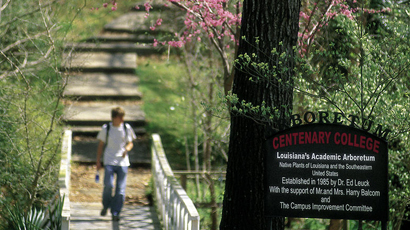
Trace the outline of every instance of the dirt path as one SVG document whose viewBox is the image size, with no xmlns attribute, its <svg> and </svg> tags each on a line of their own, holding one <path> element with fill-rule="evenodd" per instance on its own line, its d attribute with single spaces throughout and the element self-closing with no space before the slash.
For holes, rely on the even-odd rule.
<svg viewBox="0 0 410 230">
<path fill-rule="evenodd" d="M 72 163 L 71 168 L 71 179 L 70 202 L 101 202 L 101 194 L 102 196 L 104 170 L 100 171 L 100 183 L 95 183 L 96 165 Z M 139 167 L 134 168 L 129 168 L 127 179 L 127 184 L 125 204 L 132 205 L 150 205 L 150 200 L 147 196 L 147 191 L 151 188 L 149 187 L 151 176 L 151 171 L 149 168 Z"/>
</svg>

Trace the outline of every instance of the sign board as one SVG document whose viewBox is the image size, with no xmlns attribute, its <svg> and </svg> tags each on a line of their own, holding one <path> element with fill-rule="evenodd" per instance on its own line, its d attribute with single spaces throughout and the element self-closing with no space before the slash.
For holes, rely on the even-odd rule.
<svg viewBox="0 0 410 230">
<path fill-rule="evenodd" d="M 266 181 L 265 206 L 267 216 L 302 217 L 335 219 L 388 220 L 388 211 L 387 144 L 383 139 L 364 131 L 348 126 L 332 124 L 312 124 L 298 126 L 279 132 L 267 140 L 267 152 L 265 164 L 266 170 Z"/>
</svg>

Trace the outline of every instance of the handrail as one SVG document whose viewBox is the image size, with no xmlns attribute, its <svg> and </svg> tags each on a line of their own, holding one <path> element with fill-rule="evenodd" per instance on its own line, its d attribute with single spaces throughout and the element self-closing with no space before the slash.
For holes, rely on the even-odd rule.
<svg viewBox="0 0 410 230">
<path fill-rule="evenodd" d="M 191 199 L 187 195 L 185 191 L 177 181 L 167 161 L 160 137 L 158 134 L 153 134 L 152 137 L 153 143 L 151 148 L 152 156 L 152 160 L 151 164 L 154 181 L 155 190 L 154 193 L 155 198 L 160 217 L 162 219 L 165 230 L 171 230 L 175 229 L 182 230 L 199 230 L 200 224 L 200 217 Z"/>
<path fill-rule="evenodd" d="M 62 141 L 61 152 L 61 161 L 60 165 L 59 178 L 60 196 L 63 197 L 64 195 L 64 201 L 62 213 L 62 225 L 61 230 L 69 230 L 70 226 L 70 205 L 69 196 L 70 180 L 70 176 L 71 172 L 70 167 L 72 147 L 72 130 L 66 130 L 63 135 Z"/>
</svg>

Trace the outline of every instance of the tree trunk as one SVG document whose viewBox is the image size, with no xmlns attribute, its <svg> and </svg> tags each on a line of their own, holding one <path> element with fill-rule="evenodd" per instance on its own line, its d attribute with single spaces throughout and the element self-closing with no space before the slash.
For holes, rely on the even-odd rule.
<svg viewBox="0 0 410 230">
<path fill-rule="evenodd" d="M 293 49 L 297 40 L 300 0 L 293 1 L 267 0 L 245 0 L 243 4 L 243 11 L 241 31 L 241 38 L 238 51 L 238 55 L 245 54 L 255 54 L 254 61 L 269 63 L 269 69 L 275 66 L 285 71 L 279 73 L 276 78 L 271 77 L 268 81 L 251 82 L 246 71 L 236 69 L 234 78 L 233 93 L 237 95 L 240 101 L 251 102 L 254 106 L 261 105 L 263 101 L 268 106 L 277 108 L 281 118 L 285 118 L 292 109 L 293 85 L 292 79 L 294 66 Z M 231 230 L 235 229 L 254 230 L 265 230 L 269 226 L 273 229 L 283 229 L 284 219 L 280 218 L 271 220 L 264 217 L 264 188 L 265 133 L 267 129 L 267 124 L 258 123 L 242 114 L 231 114 L 231 131 L 226 183 L 223 206 L 222 219 L 220 229 Z M 283 60 L 280 67 L 278 55 L 272 57 L 271 52 L 274 48 L 280 53 L 285 52 L 289 58 Z M 278 128 L 280 124 L 276 122 L 273 128 Z"/>
<path fill-rule="evenodd" d="M 212 131 L 213 115 L 212 111 L 208 110 L 205 112 L 206 116 L 204 122 L 204 136 L 205 140 L 204 145 L 204 165 L 205 177 L 210 191 L 211 201 L 211 215 L 210 213 L 211 221 L 211 230 L 216 230 L 218 226 L 218 218 L 216 196 L 215 186 L 214 182 L 210 173 L 208 173 L 212 171 L 212 145 L 211 147 L 212 139 L 211 135 Z M 213 97 L 214 93 L 214 83 L 211 81 L 208 85 L 208 104 L 210 104 L 214 101 Z"/>
<path fill-rule="evenodd" d="M 329 226 L 329 230 L 341 230 L 343 226 L 343 220 L 341 219 L 331 219 L 330 222 Z"/>
<path fill-rule="evenodd" d="M 199 162 L 199 140 L 198 131 L 199 125 L 197 113 L 198 104 L 196 95 L 195 91 L 196 83 L 189 64 L 187 59 L 185 57 L 185 65 L 188 71 L 189 82 L 189 90 L 191 98 L 190 100 L 190 104 L 192 112 L 193 126 L 193 132 L 194 136 L 193 145 L 194 163 L 195 171 L 197 171 L 198 172 L 200 167 Z M 200 183 L 200 178 L 198 174 L 195 174 L 195 182 L 197 194 L 197 198 L 201 196 Z M 187 51 L 185 48 L 185 56 L 187 56 Z"/>
</svg>

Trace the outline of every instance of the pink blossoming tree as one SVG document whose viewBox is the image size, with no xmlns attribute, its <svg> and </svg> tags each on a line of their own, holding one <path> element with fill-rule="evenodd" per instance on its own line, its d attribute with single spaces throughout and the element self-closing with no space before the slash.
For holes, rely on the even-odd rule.
<svg viewBox="0 0 410 230">
<path fill-rule="evenodd" d="M 166 8 L 172 5 L 176 6 L 186 12 L 184 23 L 185 26 L 181 32 L 177 32 L 172 40 L 168 41 L 164 41 L 154 40 L 154 46 L 163 45 L 168 45 L 173 47 L 180 48 L 190 42 L 202 42 L 205 36 L 212 42 L 213 46 L 220 56 L 223 68 L 224 90 L 226 96 L 231 89 L 233 80 L 232 58 L 238 44 L 239 36 L 238 31 L 241 21 L 242 6 L 240 1 L 216 0 L 167 0 Z M 391 11 L 389 8 L 380 10 L 368 9 L 358 4 L 356 0 L 352 1 L 342 0 L 306 0 L 302 2 L 302 6 L 299 17 L 299 22 L 298 45 L 299 55 L 303 57 L 310 52 L 317 36 L 321 36 L 321 32 L 322 28 L 326 27 L 331 20 L 338 16 L 344 16 L 351 20 L 355 20 L 355 13 L 362 11 L 371 14 Z M 152 0 L 143 4 L 148 16 L 152 7 Z M 158 19 L 155 24 L 150 27 L 152 31 L 162 24 L 163 19 Z M 349 6 L 348 2 L 351 2 Z"/>
</svg>

